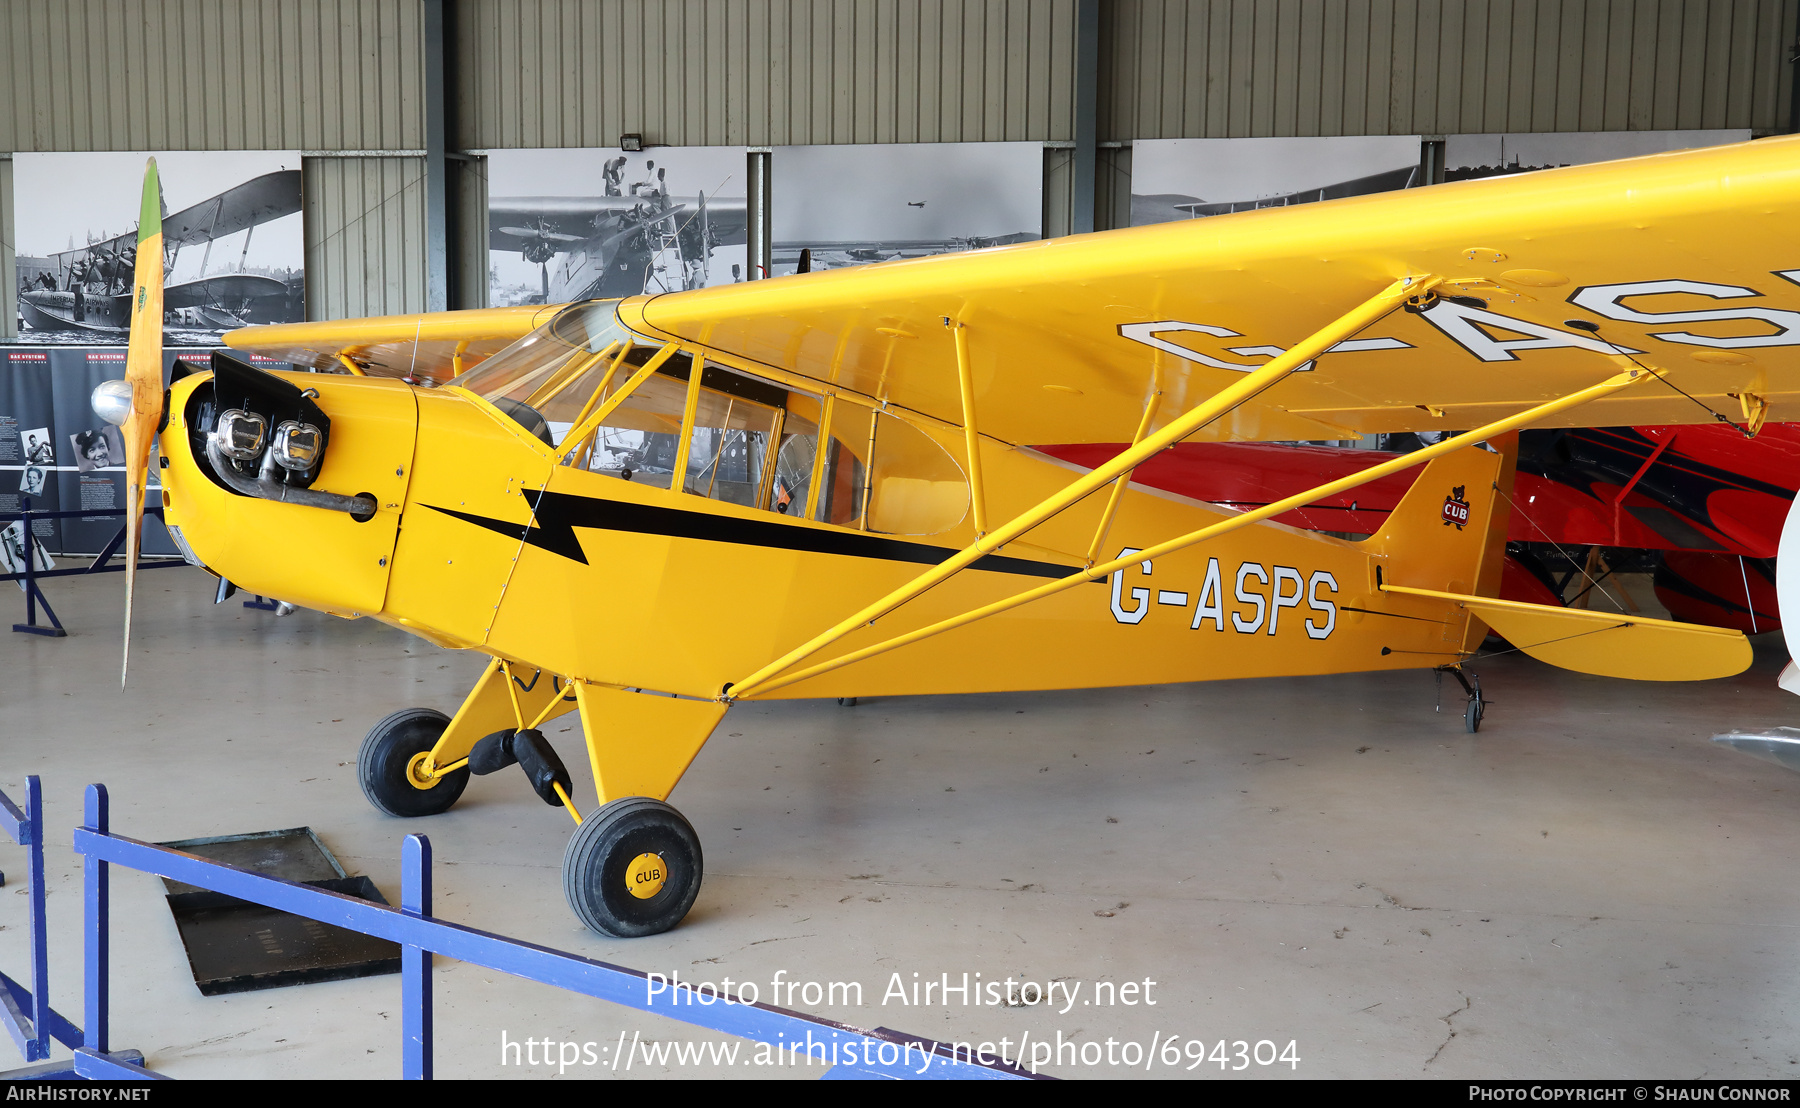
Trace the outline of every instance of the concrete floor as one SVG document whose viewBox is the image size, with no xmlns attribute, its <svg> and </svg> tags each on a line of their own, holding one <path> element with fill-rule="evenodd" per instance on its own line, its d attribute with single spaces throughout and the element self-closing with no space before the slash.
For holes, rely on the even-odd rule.
<svg viewBox="0 0 1800 1108">
<path fill-rule="evenodd" d="M 1791 1077 L 1799 1073 L 1800 960 L 1790 961 L 1800 913 L 1800 855 L 1787 850 L 1800 810 L 1800 776 L 1709 743 L 1716 730 L 1793 723 L 1800 704 L 1775 686 L 1780 646 L 1765 642 L 1750 673 L 1702 685 L 1634 683 L 1569 674 L 1512 654 L 1477 666 L 1494 705 L 1479 737 L 1464 734 L 1457 697 L 1434 715 L 1431 675 L 1406 673 L 1034 694 L 746 705 L 734 709 L 672 798 L 700 832 L 708 867 L 698 904 L 682 927 L 651 940 L 607 941 L 580 928 L 562 898 L 559 862 L 572 825 L 510 773 L 475 780 L 450 814 L 409 822 L 378 815 L 359 794 L 354 759 L 368 725 L 398 706 L 455 707 L 482 665 L 370 622 L 212 606 L 212 579 L 185 567 L 142 578 L 130 691 L 116 692 L 121 578 L 48 583 L 69 639 L 0 638 L 0 787 L 19 799 L 26 774 L 42 775 L 49 814 L 53 1001 L 80 1020 L 80 863 L 67 847 L 88 781 L 110 786 L 115 831 L 152 842 L 310 824 L 346 866 L 397 897 L 401 836 L 424 830 L 435 846 L 437 913 L 452 920 L 586 955 L 696 980 L 788 980 L 862 983 L 863 1005 L 792 1005 L 845 1021 L 951 1040 L 1196 1041 L 1295 1044 L 1298 1066 L 1250 1064 L 1238 1077 Z M 157 879 L 115 870 L 113 1040 L 174 1077 L 391 1077 L 400 1071 L 399 987 L 393 976 L 204 999 L 196 991 Z M 440 958 L 436 969 L 437 1066 L 440 1077 L 553 1076 L 556 1067 L 501 1064 L 500 1039 L 733 1041 Z M 964 974 L 1079 984 L 1074 1006 L 884 1005 L 889 980 Z M 0 899 L 0 968 L 25 976 L 24 900 Z M 1093 983 L 1148 980 L 1155 1004 L 1091 1006 Z M 713 1066 L 646 1065 L 630 1070 L 574 1065 L 565 1076 L 719 1076 Z M 1069 1062 L 1057 1076 L 1180 1076 L 1182 1069 Z M 553 732 L 582 789 L 590 789 L 575 732 Z M 10 894 L 24 873 L 22 849 L 0 846 Z M 737 1066 L 734 1077 L 792 1077 L 795 1070 Z M 1210 1060 L 1189 1075 L 1221 1076 Z"/>
</svg>

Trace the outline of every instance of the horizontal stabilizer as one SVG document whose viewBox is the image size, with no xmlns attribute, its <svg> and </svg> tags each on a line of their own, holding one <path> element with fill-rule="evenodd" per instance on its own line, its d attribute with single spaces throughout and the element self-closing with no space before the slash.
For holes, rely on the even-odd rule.
<svg viewBox="0 0 1800 1108">
<path fill-rule="evenodd" d="M 1752 661 L 1752 650 L 1744 634 L 1735 630 L 1641 617 L 1495 599 L 1487 597 L 1383 584 L 1382 591 L 1451 601 L 1472 612 L 1515 647 L 1534 658 L 1562 668 L 1596 675 L 1641 680 L 1701 680 L 1735 675 L 1745 670 Z"/>
</svg>

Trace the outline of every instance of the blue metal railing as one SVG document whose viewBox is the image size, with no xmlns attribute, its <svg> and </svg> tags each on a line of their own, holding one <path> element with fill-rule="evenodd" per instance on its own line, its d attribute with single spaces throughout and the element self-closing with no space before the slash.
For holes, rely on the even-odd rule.
<svg viewBox="0 0 1800 1108">
<path fill-rule="evenodd" d="M 27 1063 L 49 1058 L 51 1038 L 75 1048 L 82 1032 L 57 1013 L 49 1004 L 46 901 L 44 881 L 43 824 L 40 780 L 36 775 L 26 778 L 25 808 L 22 812 L 4 792 L 0 792 L 0 827 L 15 843 L 28 849 L 29 939 L 31 986 L 29 990 L 0 972 L 0 1017 Z"/>
<path fill-rule="evenodd" d="M 837 1079 L 881 1078 L 1018 1079 L 1034 1076 L 1014 1065 L 984 1062 L 950 1046 L 883 1029 L 866 1030 L 761 1003 L 720 1000 L 679 983 L 651 995 L 648 974 L 441 920 L 431 916 L 431 849 L 426 836 L 410 833 L 402 844 L 402 893 L 398 908 L 287 881 L 111 833 L 106 787 L 97 784 L 87 787 L 84 824 L 74 831 L 74 850 L 84 856 L 85 971 L 84 1025 L 70 1076 L 142 1079 L 160 1076 L 131 1063 L 135 1052 L 109 1052 L 109 866 L 117 864 L 396 943 L 402 947 L 402 1076 L 427 1080 L 433 1073 L 431 957 L 434 953 L 630 1008 L 761 1043 L 790 1054 L 792 1066 L 819 1065 L 822 1076 Z"/>
</svg>

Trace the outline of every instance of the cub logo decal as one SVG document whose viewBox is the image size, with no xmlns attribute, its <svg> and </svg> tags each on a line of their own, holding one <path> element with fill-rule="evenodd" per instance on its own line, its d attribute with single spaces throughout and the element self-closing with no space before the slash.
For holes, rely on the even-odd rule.
<svg viewBox="0 0 1800 1108">
<path fill-rule="evenodd" d="M 1470 505 L 1464 498 L 1465 486 L 1456 486 L 1443 502 L 1442 517 L 1444 525 L 1454 525 L 1460 532 L 1468 522 L 1470 514 Z"/>
</svg>

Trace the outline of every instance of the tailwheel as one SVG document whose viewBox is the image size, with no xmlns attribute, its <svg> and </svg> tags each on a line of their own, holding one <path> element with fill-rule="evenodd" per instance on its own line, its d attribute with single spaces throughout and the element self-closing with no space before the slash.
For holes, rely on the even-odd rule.
<svg viewBox="0 0 1800 1108">
<path fill-rule="evenodd" d="M 1465 711 L 1465 726 L 1467 732 L 1473 734 L 1479 731 L 1481 723 L 1485 710 L 1485 703 L 1478 685 L 1472 696 L 1468 699 Z"/>
<path fill-rule="evenodd" d="M 643 797 L 631 797 L 612 801 L 585 818 L 569 842 L 563 864 L 564 891 L 573 911 L 588 928 L 608 937 L 631 938 L 658 934 L 674 928 L 690 910 L 700 888 L 704 861 L 697 836 L 683 816 L 667 803 Z"/>
<path fill-rule="evenodd" d="M 1478 732 L 1489 703 L 1485 699 L 1478 675 L 1465 670 L 1459 665 L 1436 666 L 1435 675 L 1438 691 L 1438 709 L 1441 713 L 1441 693 L 1443 676 L 1446 672 L 1458 681 L 1467 695 L 1464 717 L 1466 731 L 1472 734 Z"/>
<path fill-rule="evenodd" d="M 412 817 L 438 814 L 450 808 L 462 794 L 470 774 L 466 767 L 433 779 L 420 772 L 426 757 L 450 722 L 443 713 L 427 708 L 412 708 L 394 712 L 377 723 L 366 736 L 358 758 L 358 778 L 366 797 L 379 811 L 395 816 Z"/>
</svg>

